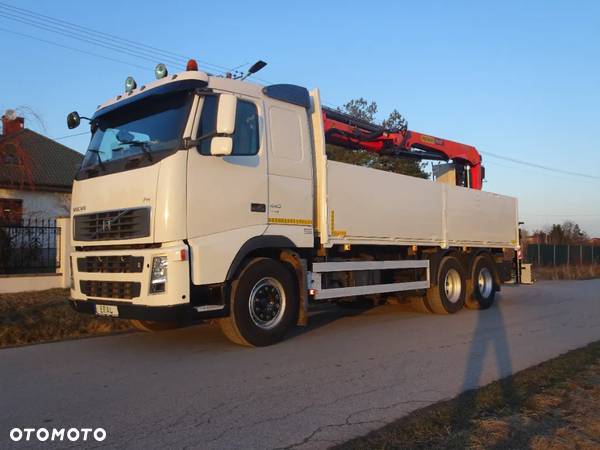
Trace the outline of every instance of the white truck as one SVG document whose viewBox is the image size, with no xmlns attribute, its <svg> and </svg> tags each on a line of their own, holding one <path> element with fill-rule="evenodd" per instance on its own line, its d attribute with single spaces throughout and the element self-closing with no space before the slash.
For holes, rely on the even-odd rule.
<svg viewBox="0 0 600 450">
<path fill-rule="evenodd" d="M 155 81 L 139 87 L 128 77 L 125 92 L 100 105 L 90 121 L 93 138 L 73 185 L 72 204 L 73 243 L 71 304 L 78 312 L 127 318 L 140 328 L 152 330 L 217 317 L 226 336 L 240 345 L 261 346 L 278 342 L 292 326 L 307 324 L 309 303 L 344 300 L 395 292 L 411 293 L 412 301 L 419 310 L 443 314 L 455 313 L 465 306 L 482 310 L 490 306 L 502 282 L 510 278 L 513 251 L 518 249 L 517 200 L 468 187 L 422 179 L 329 160 L 326 155 L 327 126 L 318 91 L 292 85 L 261 86 L 242 80 L 209 75 L 188 64 L 188 70 L 171 76 L 160 66 Z M 75 111 L 67 119 L 70 129 L 78 126 L 81 118 Z"/>
</svg>

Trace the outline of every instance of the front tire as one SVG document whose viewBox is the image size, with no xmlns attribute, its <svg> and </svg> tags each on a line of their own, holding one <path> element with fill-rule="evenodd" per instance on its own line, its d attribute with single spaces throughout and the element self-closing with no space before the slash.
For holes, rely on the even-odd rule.
<svg viewBox="0 0 600 450">
<path fill-rule="evenodd" d="M 232 285 L 230 300 L 230 315 L 218 321 L 225 336 L 235 343 L 248 346 L 265 346 L 274 344 L 280 341 L 297 320 L 299 301 L 298 293 L 293 275 L 282 263 L 268 258 L 257 258 L 250 261 L 242 271 Z"/>
<path fill-rule="evenodd" d="M 468 288 L 468 293 L 466 301 L 467 308 L 472 309 L 479 309 L 481 310 L 490 308 L 495 300 L 496 288 L 494 280 L 494 266 L 490 258 L 486 255 L 480 255 L 475 258 L 472 267 L 471 277 L 467 284 Z"/>
<path fill-rule="evenodd" d="M 425 301 L 428 309 L 437 314 L 452 314 L 457 312 L 464 306 L 466 295 L 466 280 L 464 268 L 456 257 L 452 256 L 446 256 L 441 261 L 439 266 L 435 285 L 428 289 Z"/>
</svg>

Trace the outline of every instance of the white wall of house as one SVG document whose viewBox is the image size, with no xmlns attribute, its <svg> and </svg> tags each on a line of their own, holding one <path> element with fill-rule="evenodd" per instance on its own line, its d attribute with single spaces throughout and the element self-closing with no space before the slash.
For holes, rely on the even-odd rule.
<svg viewBox="0 0 600 450">
<path fill-rule="evenodd" d="M 57 217 L 62 217 L 69 216 L 71 199 L 71 193 L 36 191 L 28 191 L 24 190 L 0 188 L 0 198 L 22 199 L 23 203 L 23 219 L 54 219 Z"/>
</svg>

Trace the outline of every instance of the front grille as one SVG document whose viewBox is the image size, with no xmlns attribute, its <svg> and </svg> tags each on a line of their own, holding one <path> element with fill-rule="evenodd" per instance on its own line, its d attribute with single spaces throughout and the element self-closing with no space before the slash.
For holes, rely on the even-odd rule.
<svg viewBox="0 0 600 450">
<path fill-rule="evenodd" d="M 79 282 L 81 291 L 84 295 L 95 297 L 115 298 L 126 299 L 131 299 L 140 295 L 141 284 L 138 282 L 122 282 L 110 281 L 88 280 L 83 280 Z"/>
<path fill-rule="evenodd" d="M 133 209 L 124 209 L 100 212 L 74 216 L 74 239 L 78 241 L 87 241 L 110 240 L 130 239 L 150 236 L 150 208 L 135 208 Z"/>
<path fill-rule="evenodd" d="M 144 257 L 136 257 L 129 255 L 124 255 L 122 256 L 93 256 L 81 257 L 77 259 L 77 267 L 79 272 L 106 273 L 139 273 L 143 271 L 143 267 Z"/>
</svg>

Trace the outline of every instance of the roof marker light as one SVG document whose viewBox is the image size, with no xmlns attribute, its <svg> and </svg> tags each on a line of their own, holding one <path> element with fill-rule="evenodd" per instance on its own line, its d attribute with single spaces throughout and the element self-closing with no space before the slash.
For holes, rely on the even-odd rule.
<svg viewBox="0 0 600 450">
<path fill-rule="evenodd" d="M 198 71 L 198 65 L 195 59 L 189 59 L 186 66 L 186 71 Z"/>
<path fill-rule="evenodd" d="M 168 71 L 166 65 L 162 63 L 158 63 L 155 69 L 155 73 L 156 79 L 161 79 L 167 76 L 168 75 Z"/>
<path fill-rule="evenodd" d="M 125 81 L 125 92 L 129 94 L 130 93 L 137 87 L 137 84 L 133 77 L 129 76 Z"/>
</svg>

